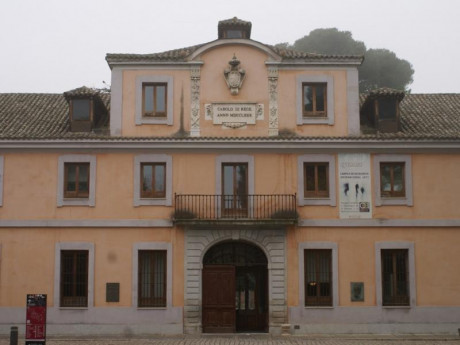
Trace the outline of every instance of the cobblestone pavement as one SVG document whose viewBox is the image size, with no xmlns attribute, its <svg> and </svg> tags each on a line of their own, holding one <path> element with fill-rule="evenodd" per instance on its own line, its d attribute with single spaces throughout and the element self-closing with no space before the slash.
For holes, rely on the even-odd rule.
<svg viewBox="0 0 460 345">
<path fill-rule="evenodd" d="M 170 337 L 160 337 L 138 338 L 125 339 L 121 338 L 93 338 L 89 339 L 81 338 L 72 339 L 68 338 L 49 338 L 46 342 L 47 345 L 139 345 L 460 345 L 460 337 L 450 336 L 406 336 L 402 337 L 398 336 L 354 336 L 350 335 L 344 336 L 292 336 L 278 337 L 254 335 L 246 335 L 210 336 L 206 335 L 199 337 L 190 337 L 186 336 Z M 0 338 L 0 345 L 9 345 L 9 338 Z M 18 345 L 24 345 L 24 339 L 19 339 Z"/>
</svg>

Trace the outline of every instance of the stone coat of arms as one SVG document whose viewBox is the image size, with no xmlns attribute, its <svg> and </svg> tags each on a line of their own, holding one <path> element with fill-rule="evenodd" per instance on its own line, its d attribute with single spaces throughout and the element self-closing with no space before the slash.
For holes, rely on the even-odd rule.
<svg viewBox="0 0 460 345">
<path fill-rule="evenodd" d="M 224 76 L 228 87 L 232 95 L 238 95 L 239 91 L 241 87 L 246 73 L 244 69 L 239 68 L 240 62 L 235 55 L 229 62 L 230 68 L 224 69 Z"/>
</svg>

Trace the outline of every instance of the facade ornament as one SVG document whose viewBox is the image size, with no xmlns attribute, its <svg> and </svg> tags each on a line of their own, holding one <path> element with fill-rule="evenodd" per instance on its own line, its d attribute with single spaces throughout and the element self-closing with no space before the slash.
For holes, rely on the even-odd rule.
<svg viewBox="0 0 460 345">
<path fill-rule="evenodd" d="M 200 136 L 200 66 L 193 66 L 191 69 L 191 116 L 191 127 L 190 136 Z"/>
<path fill-rule="evenodd" d="M 278 125 L 279 118 L 278 107 L 278 67 L 269 67 L 268 69 L 269 103 L 269 127 L 268 136 L 277 136 L 279 132 Z"/>
<path fill-rule="evenodd" d="M 232 95 L 238 95 L 239 90 L 242 86 L 243 81 L 245 77 L 245 70 L 239 67 L 240 63 L 235 54 L 229 62 L 230 67 L 224 70 L 224 76 L 228 87 Z"/>
</svg>

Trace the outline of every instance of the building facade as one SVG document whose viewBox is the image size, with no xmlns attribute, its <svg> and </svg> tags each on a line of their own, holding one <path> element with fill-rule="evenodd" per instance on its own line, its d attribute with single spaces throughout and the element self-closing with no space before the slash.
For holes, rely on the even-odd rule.
<svg viewBox="0 0 460 345">
<path fill-rule="evenodd" d="M 267 332 L 274 334 L 343 333 L 456 333 L 460 322 L 460 276 L 458 272 L 460 232 L 460 94 L 417 95 L 384 88 L 360 96 L 357 69 L 362 62 L 361 56 L 329 56 L 284 50 L 251 40 L 251 23 L 234 18 L 219 23 L 217 41 L 156 54 L 108 54 L 106 58 L 112 72 L 111 92 L 83 87 L 61 94 L 0 94 L 0 330 L 5 335 L 14 324 L 24 330 L 26 294 L 48 294 L 47 334 L 119 335 Z"/>
</svg>

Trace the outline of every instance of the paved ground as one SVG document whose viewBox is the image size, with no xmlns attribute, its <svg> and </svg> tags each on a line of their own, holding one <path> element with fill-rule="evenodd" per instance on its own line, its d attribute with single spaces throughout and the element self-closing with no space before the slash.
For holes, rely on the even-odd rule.
<svg viewBox="0 0 460 345">
<path fill-rule="evenodd" d="M 342 336 L 295 336 L 273 337 L 266 335 L 262 336 L 258 335 L 245 335 L 213 336 L 205 335 L 200 337 L 191 337 L 187 336 L 169 337 L 133 338 L 132 339 L 112 338 L 111 339 L 99 338 L 86 339 L 82 338 L 73 339 L 65 338 L 50 338 L 46 341 L 47 345 L 140 345 L 460 345 L 460 337 L 454 336 L 406 336 L 402 337 L 398 336 L 354 336 L 350 335 Z M 9 338 L 0 338 L 0 345 L 9 345 Z M 19 338 L 18 345 L 24 345 L 24 339 Z"/>
</svg>

